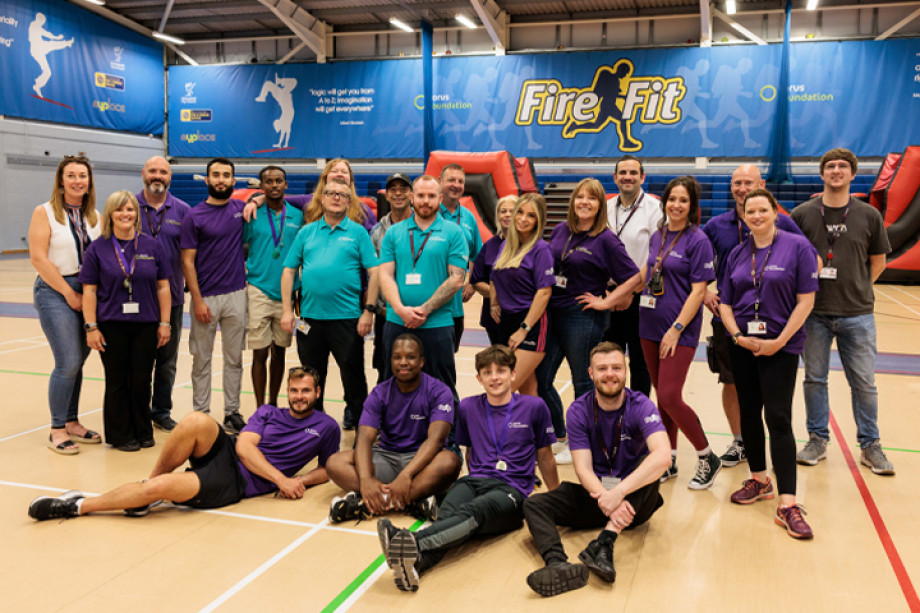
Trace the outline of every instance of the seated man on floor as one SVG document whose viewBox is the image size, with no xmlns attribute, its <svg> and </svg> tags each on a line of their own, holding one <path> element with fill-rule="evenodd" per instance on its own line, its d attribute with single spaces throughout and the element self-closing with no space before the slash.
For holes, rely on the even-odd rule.
<svg viewBox="0 0 920 613">
<path fill-rule="evenodd" d="M 438 563 L 450 548 L 460 545 L 475 535 L 496 535 L 520 528 L 523 522 L 522 504 L 533 489 L 535 463 L 539 464 L 543 479 L 550 490 L 558 485 L 557 470 L 551 447 L 556 440 L 548 408 L 540 398 L 511 393 L 516 361 L 511 350 L 503 346 L 492 346 L 478 353 L 475 360 L 478 379 L 486 393 L 461 400 L 458 412 L 456 430 L 457 443 L 467 447 L 468 475 L 458 480 L 448 491 L 439 511 L 439 520 L 417 533 L 396 529 L 387 518 L 378 520 L 377 528 L 381 546 L 398 588 L 405 591 L 417 591 L 420 574 Z"/>
<path fill-rule="evenodd" d="M 162 500 L 196 508 L 215 508 L 233 504 L 242 499 L 278 491 L 283 498 L 300 499 L 306 487 L 327 482 L 325 463 L 339 449 L 340 431 L 335 419 L 313 409 L 320 387 L 317 372 L 297 366 L 289 371 L 288 384 L 289 410 L 262 404 L 239 435 L 228 435 L 214 419 L 202 412 L 193 412 L 185 417 L 169 436 L 148 480 L 126 484 L 99 496 L 87 497 L 75 490 L 56 497 L 41 496 L 29 505 L 29 516 L 37 520 L 74 517 L 100 511 L 124 510 L 128 516 L 145 516 L 152 505 Z M 294 475 L 315 457 L 319 466 L 301 477 Z M 188 460 L 191 467 L 180 473 L 172 472 Z"/>
<path fill-rule="evenodd" d="M 444 447 L 454 421 L 453 396 L 446 384 L 423 372 L 424 352 L 421 341 L 413 334 L 405 333 L 396 338 L 391 349 L 391 365 L 393 376 L 376 386 L 365 401 L 357 432 L 355 449 L 342 451 L 330 458 L 327 467 L 329 478 L 349 493 L 342 497 L 334 497 L 330 509 L 330 520 L 334 523 L 352 519 L 364 519 L 371 515 L 380 515 L 392 508 L 400 509 L 420 519 L 434 520 L 438 511 L 433 495 L 443 493 L 456 479 L 462 466 L 457 454 Z"/>
<path fill-rule="evenodd" d="M 551 596 L 582 587 L 587 583 L 589 569 L 606 582 L 614 582 L 616 574 L 613 563 L 613 544 L 622 530 L 636 527 L 647 521 L 664 502 L 658 491 L 660 474 L 670 465 L 670 445 L 657 408 L 644 394 L 625 388 L 627 369 L 622 347 L 610 342 L 602 342 L 590 351 L 589 373 L 596 389 L 576 399 L 567 412 L 567 423 L 574 468 L 580 484 L 565 482 L 553 491 L 531 497 L 524 503 L 524 513 L 536 547 L 546 563 L 545 567 L 530 574 L 526 583 L 541 596 Z M 604 528 L 579 556 L 584 565 L 569 563 L 555 525 L 579 529 Z"/>
</svg>

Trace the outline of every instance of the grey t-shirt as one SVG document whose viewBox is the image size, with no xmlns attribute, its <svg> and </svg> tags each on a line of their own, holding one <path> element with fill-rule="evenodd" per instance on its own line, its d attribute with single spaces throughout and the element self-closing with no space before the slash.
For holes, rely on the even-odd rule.
<svg viewBox="0 0 920 613">
<path fill-rule="evenodd" d="M 820 279 L 813 313 L 830 316 L 854 316 L 874 313 L 874 296 L 869 255 L 888 254 L 891 250 L 881 214 L 870 205 L 852 197 L 845 208 L 824 207 L 820 196 L 796 206 L 790 215 L 816 248 L 825 266 L 837 269 L 837 279 Z M 833 241 L 833 258 L 828 260 L 829 240 L 835 232 L 840 235 Z"/>
</svg>

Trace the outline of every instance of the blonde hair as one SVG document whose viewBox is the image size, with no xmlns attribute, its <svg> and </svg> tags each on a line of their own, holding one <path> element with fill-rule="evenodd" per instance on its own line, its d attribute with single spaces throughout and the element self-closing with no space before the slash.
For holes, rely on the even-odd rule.
<svg viewBox="0 0 920 613">
<path fill-rule="evenodd" d="M 337 164 L 344 163 L 348 169 L 349 175 L 348 187 L 351 191 L 351 199 L 346 214 L 353 221 L 363 224 L 366 218 L 363 203 L 357 195 L 354 184 L 354 174 L 348 161 L 343 158 L 335 158 L 328 162 L 321 174 L 309 205 L 304 208 L 304 223 L 307 224 L 317 220 L 323 216 L 323 211 L 321 201 L 322 193 L 325 189 L 328 179 L 328 175 Z"/>
<path fill-rule="evenodd" d="M 588 232 L 590 236 L 598 236 L 603 230 L 608 228 L 608 220 L 606 202 L 606 193 L 600 181 L 590 177 L 588 177 L 579 182 L 570 197 L 566 222 L 572 234 L 577 231 L 577 219 L 574 205 L 577 194 L 585 188 L 588 192 L 589 196 L 596 198 L 599 202 L 599 208 L 593 226 Z"/>
<path fill-rule="evenodd" d="M 542 195 L 535 193 L 527 193 L 517 199 L 513 213 L 513 219 L 516 217 L 523 204 L 530 203 L 534 208 L 537 219 L 536 227 L 525 243 L 521 244 L 519 235 L 514 220 L 510 225 L 505 244 L 492 269 L 518 268 L 526 255 L 542 237 L 544 232 L 546 216 L 546 201 Z"/>
<path fill-rule="evenodd" d="M 515 206 L 519 196 L 511 195 L 507 195 L 502 197 L 497 201 L 495 209 L 496 233 L 503 238 L 506 238 L 500 223 L 500 210 L 503 204 L 510 203 Z M 512 226 L 513 224 L 513 216 L 512 218 Z"/>
<path fill-rule="evenodd" d="M 92 170 L 88 159 L 84 156 L 69 156 L 64 157 L 57 168 L 51 197 L 49 201 L 56 221 L 61 224 L 65 224 L 65 217 L 64 210 L 66 206 L 64 199 L 63 180 L 64 168 L 70 164 L 82 165 L 87 169 L 89 184 L 87 191 L 83 196 L 83 202 L 81 208 L 82 213 L 88 225 L 93 226 L 97 224 L 97 213 L 95 209 L 95 188 Z"/>
<path fill-rule="evenodd" d="M 112 215 L 126 204 L 131 204 L 136 212 L 135 225 L 135 231 L 140 232 L 141 225 L 139 205 L 135 196 L 129 190 L 120 190 L 111 194 L 106 201 L 103 215 L 101 233 L 103 237 L 110 238 L 113 232 Z"/>
</svg>

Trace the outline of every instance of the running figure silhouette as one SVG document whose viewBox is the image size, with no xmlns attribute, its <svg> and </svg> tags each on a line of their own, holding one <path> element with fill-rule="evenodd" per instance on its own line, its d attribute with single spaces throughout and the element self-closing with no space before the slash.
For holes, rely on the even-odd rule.
<svg viewBox="0 0 920 613">
<path fill-rule="evenodd" d="M 52 72 L 47 57 L 49 53 L 73 46 L 74 39 L 63 40 L 63 35 L 55 35 L 44 29 L 47 17 L 39 11 L 28 28 L 28 38 L 30 45 L 30 53 L 41 68 L 41 72 L 34 82 L 33 89 L 39 98 L 43 98 L 42 89 L 51 78 Z"/>
<path fill-rule="evenodd" d="M 625 151 L 639 151 L 643 144 L 633 138 L 631 132 L 631 121 L 623 121 L 622 110 L 625 100 L 624 96 L 626 84 L 633 71 L 631 63 L 627 60 L 620 60 L 611 67 L 607 66 L 601 66 L 596 73 L 592 91 L 599 97 L 596 115 L 593 120 L 582 122 L 570 120 L 563 130 L 562 134 L 563 138 L 571 138 L 580 133 L 596 133 L 601 131 L 612 121 L 615 125 L 620 141 L 620 150 Z"/>
</svg>

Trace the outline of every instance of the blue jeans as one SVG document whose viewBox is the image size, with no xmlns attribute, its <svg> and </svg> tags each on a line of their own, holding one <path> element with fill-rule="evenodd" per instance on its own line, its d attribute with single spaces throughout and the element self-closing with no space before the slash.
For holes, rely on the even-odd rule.
<svg viewBox="0 0 920 613">
<path fill-rule="evenodd" d="M 183 319 L 184 305 L 171 306 L 170 317 L 171 336 L 168 343 L 157 349 L 153 379 L 153 391 L 151 407 L 152 421 L 160 421 L 170 416 L 172 407 L 172 395 L 177 369 L 177 362 Z"/>
<path fill-rule="evenodd" d="M 571 307 L 548 309 L 549 317 L 549 332 L 547 336 L 545 357 L 537 368 L 538 394 L 549 408 L 557 438 L 565 438 L 566 432 L 562 402 L 554 386 L 554 379 L 563 359 L 567 360 L 572 376 L 575 398 L 593 390 L 593 384 L 588 374 L 590 350 L 603 340 L 603 336 L 608 326 L 609 311 L 583 310 L 579 304 Z"/>
<path fill-rule="evenodd" d="M 38 277 L 33 288 L 33 304 L 38 313 L 40 324 L 52 351 L 55 364 L 50 377 L 48 396 L 52 422 L 52 428 L 64 428 L 67 422 L 78 421 L 78 405 L 82 381 L 82 367 L 90 352 L 86 343 L 82 313 L 71 309 L 63 295 L 58 292 Z M 82 286 L 77 280 L 77 275 L 63 277 L 74 291 L 82 292 Z"/>
<path fill-rule="evenodd" d="M 857 438 L 861 448 L 880 438 L 877 424 L 878 396 L 874 378 L 874 371 L 877 352 L 874 314 L 844 317 L 837 317 L 812 314 L 807 319 L 805 325 L 807 336 L 803 355 L 805 368 L 804 391 L 807 415 L 807 431 L 826 440 L 830 438 L 828 426 L 829 418 L 829 401 L 827 381 L 830 363 L 830 352 L 832 340 L 836 337 L 838 352 L 851 392 L 852 408 L 857 429 Z"/>
</svg>

